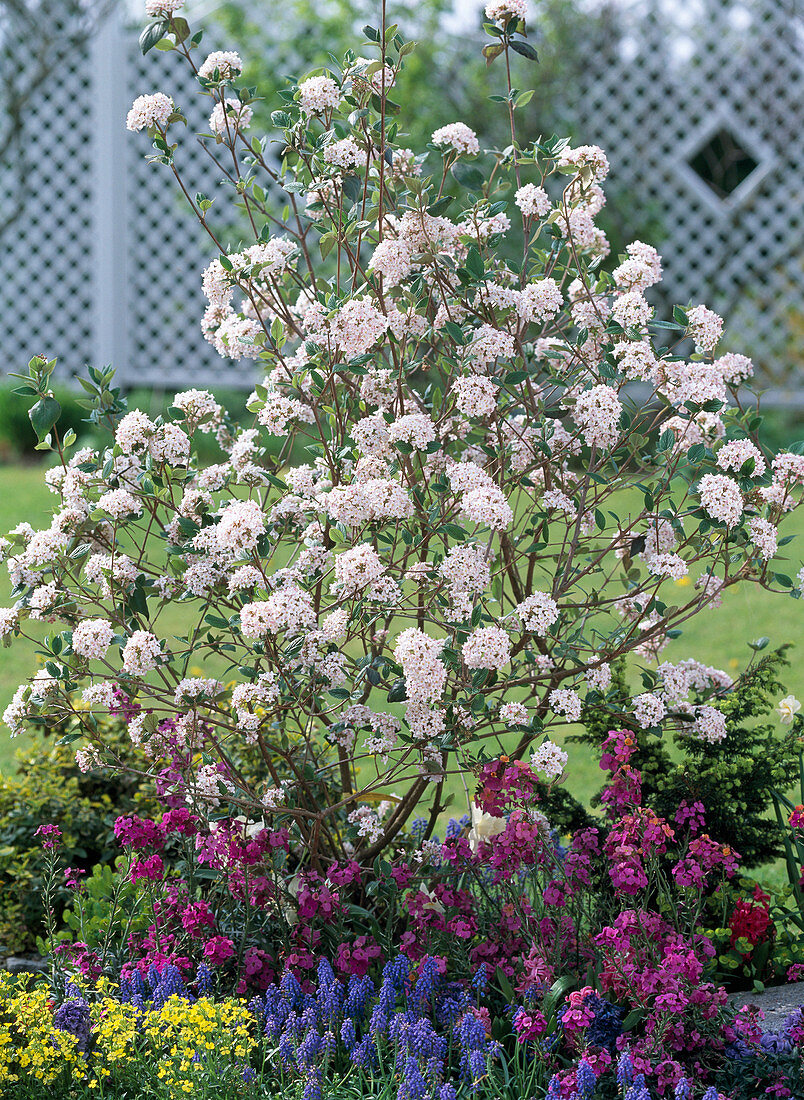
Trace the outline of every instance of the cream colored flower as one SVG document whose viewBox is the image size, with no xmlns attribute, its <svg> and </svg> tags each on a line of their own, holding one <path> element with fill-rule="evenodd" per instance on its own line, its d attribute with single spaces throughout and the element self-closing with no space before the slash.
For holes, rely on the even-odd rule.
<svg viewBox="0 0 804 1100">
<path fill-rule="evenodd" d="M 431 910 L 443 914 L 445 911 L 444 907 L 435 895 L 422 883 L 420 886 L 420 892 L 424 894 L 427 899 L 423 905 L 424 910 Z"/>
<path fill-rule="evenodd" d="M 505 831 L 507 823 L 505 818 L 496 817 L 482 811 L 473 802 L 472 807 L 472 827 L 468 835 L 471 851 L 476 852 L 481 841 L 487 841 L 493 837 L 499 835 Z"/>
<path fill-rule="evenodd" d="M 782 723 L 787 724 L 791 724 L 796 713 L 801 710 L 801 704 L 799 700 L 791 694 L 783 698 L 779 703 L 777 707 L 777 712 Z"/>
</svg>

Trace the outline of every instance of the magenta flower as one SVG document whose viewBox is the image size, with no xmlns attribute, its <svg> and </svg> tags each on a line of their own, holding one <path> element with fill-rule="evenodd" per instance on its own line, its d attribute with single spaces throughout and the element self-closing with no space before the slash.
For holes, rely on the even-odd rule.
<svg viewBox="0 0 804 1100">
<path fill-rule="evenodd" d="M 231 939 L 221 936 L 211 938 L 206 944 L 204 950 L 204 955 L 207 960 L 214 965 L 220 965 L 230 958 L 234 955 L 234 947 Z"/>
<path fill-rule="evenodd" d="M 44 850 L 52 850 L 60 847 L 62 839 L 62 833 L 58 826 L 54 824 L 46 824 L 39 827 L 33 835 L 41 837 L 41 845 Z"/>
</svg>

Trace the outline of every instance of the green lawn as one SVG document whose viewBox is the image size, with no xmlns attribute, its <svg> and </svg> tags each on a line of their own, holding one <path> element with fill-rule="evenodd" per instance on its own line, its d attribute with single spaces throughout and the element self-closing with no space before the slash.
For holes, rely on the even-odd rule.
<svg viewBox="0 0 804 1100">
<path fill-rule="evenodd" d="M 700 615 L 689 623 L 682 637 L 672 641 L 665 651 L 666 659 L 675 661 L 690 656 L 734 673 L 744 665 L 751 655 L 746 642 L 765 635 L 773 646 L 802 640 L 804 607 L 800 601 L 783 596 L 771 596 L 755 586 L 746 585 L 727 592 L 723 606 Z M 0 466 L 0 534 L 25 519 L 35 527 L 45 522 L 46 516 L 55 499 L 44 486 L 41 466 Z M 17 641 L 10 649 L 0 649 L 0 709 L 4 708 L 16 688 L 38 665 L 33 645 Z M 571 746 L 568 780 L 571 789 L 582 797 L 600 786 L 600 774 L 595 762 L 579 745 Z M 788 690 L 804 699 L 804 668 L 795 650 L 787 674 Z M 19 741 L 12 742 L 3 726 L 0 730 L 0 770 L 9 766 Z M 792 575 L 799 569 L 804 541 L 798 538 L 783 551 L 791 556 L 784 570 Z M 804 514 L 798 513 L 787 522 L 786 534 L 804 535 Z M 164 615 L 162 622 L 168 632 L 180 630 L 179 608 L 175 617 Z M 4 569 L 0 573 L 0 607 L 8 601 L 7 575 Z"/>
<path fill-rule="evenodd" d="M 0 466 L 0 536 L 24 520 L 35 526 L 46 524 L 48 513 L 56 500 L 43 483 L 43 466 Z M 10 648 L 0 648 L 0 711 L 5 708 L 15 689 L 38 667 L 34 646 L 18 638 Z M 0 771 L 8 767 L 23 738 L 11 739 L 7 728 L 3 724 L 0 728 Z M 10 589 L 7 570 L 3 565 L 0 569 L 0 605 L 7 606 Z"/>
</svg>

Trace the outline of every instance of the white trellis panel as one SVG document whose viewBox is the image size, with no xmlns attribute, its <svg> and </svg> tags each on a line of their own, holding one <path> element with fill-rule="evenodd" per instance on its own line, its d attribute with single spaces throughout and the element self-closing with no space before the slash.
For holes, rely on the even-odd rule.
<svg viewBox="0 0 804 1100">
<path fill-rule="evenodd" d="M 125 114 L 136 95 L 161 90 L 172 96 L 188 117 L 188 128 L 177 127 L 177 165 L 190 193 L 220 194 L 224 210 L 232 193 L 219 191 L 219 173 L 192 135 L 207 128 L 208 99 L 200 96 L 189 69 L 178 56 L 154 50 L 143 58 L 137 44 L 138 31 L 114 15 L 105 20 L 91 41 L 68 55 L 27 105 L 24 143 L 30 163 L 19 199 L 19 215 L 0 241 L 0 344 L 6 369 L 18 369 L 36 352 L 58 357 L 63 375 L 80 373 L 87 363 L 116 365 L 118 380 L 128 387 L 145 386 L 161 389 L 190 385 L 251 386 L 254 366 L 223 359 L 201 337 L 200 320 L 206 303 L 200 289 L 201 271 L 215 250 L 186 205 L 168 167 L 148 163 L 144 157 L 152 151 L 146 134 L 125 131 Z M 0 190 L 20 189 L 17 175 L 8 164 L 0 168 Z"/>
<path fill-rule="evenodd" d="M 567 108 L 578 141 L 603 145 L 612 164 L 608 190 L 614 202 L 618 193 L 648 215 L 660 228 L 651 237 L 664 256 L 663 287 L 667 302 L 705 302 L 727 317 L 726 345 L 753 357 L 769 402 L 804 404 L 804 27 L 801 2 L 793 0 L 638 0 L 625 7 L 623 35 L 588 60 L 581 86 L 574 88 Z M 715 134 L 725 132 L 756 165 L 729 195 L 719 195 L 690 164 Z"/>
<path fill-rule="evenodd" d="M 800 0 L 619 0 L 625 33 L 591 52 L 581 82 L 569 91 L 567 112 L 576 141 L 603 145 L 613 166 L 608 189 L 612 206 L 649 212 L 664 259 L 667 301 L 705 302 L 726 315 L 729 346 L 752 356 L 774 402 L 804 404 L 804 51 Z M 87 46 L 72 49 L 24 108 L 23 165 L 0 160 L 0 225 L 9 195 L 19 204 L 18 217 L 0 238 L 0 349 L 6 369 L 20 368 L 35 352 L 58 356 L 65 374 L 80 372 L 87 363 L 113 363 L 127 386 L 251 385 L 254 367 L 221 359 L 200 335 L 200 272 L 214 250 L 186 208 L 167 168 L 147 164 L 148 138 L 124 130 L 125 112 L 136 95 L 159 89 L 171 94 L 188 115 L 189 127 L 179 138 L 178 162 L 191 194 L 200 190 L 228 205 L 230 192 L 217 189 L 218 172 L 190 134 L 205 127 L 206 99 L 197 95 L 189 72 L 177 57 L 153 51 L 143 59 L 136 44 L 137 32 L 114 14 Z M 756 167 L 727 197 L 718 196 L 690 165 L 697 153 L 720 131 L 749 156 Z M 0 66 L 29 63 L 12 30 L 3 25 L 0 6 Z"/>
</svg>

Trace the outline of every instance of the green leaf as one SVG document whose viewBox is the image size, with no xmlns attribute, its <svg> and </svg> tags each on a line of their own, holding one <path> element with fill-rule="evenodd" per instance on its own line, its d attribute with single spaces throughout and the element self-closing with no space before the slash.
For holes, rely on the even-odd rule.
<svg viewBox="0 0 804 1100">
<path fill-rule="evenodd" d="M 562 996 L 575 984 L 574 979 L 569 976 L 564 976 L 554 982 L 544 999 L 543 1007 L 546 1014 L 551 1014 L 554 1010 Z"/>
<path fill-rule="evenodd" d="M 442 215 L 452 203 L 454 200 L 454 196 L 446 195 L 438 199 L 427 208 L 427 213 L 435 217 Z"/>
<path fill-rule="evenodd" d="M 647 1014 L 645 1009 L 641 1008 L 635 1008 L 624 1018 L 622 1025 L 622 1031 L 627 1032 L 634 1028 Z"/>
<path fill-rule="evenodd" d="M 190 28 L 186 19 L 182 17 L 174 17 L 172 29 L 175 35 L 176 41 L 179 43 L 183 42 L 190 36 Z"/>
<path fill-rule="evenodd" d="M 68 745 L 80 739 L 83 735 L 80 733 L 67 733 L 56 742 L 57 745 L 62 746 Z"/>
<path fill-rule="evenodd" d="M 147 54 L 162 39 L 169 28 L 169 24 L 164 19 L 156 19 L 146 25 L 141 33 L 139 37 L 139 45 L 143 55 Z"/>
<path fill-rule="evenodd" d="M 460 325 L 452 321 L 446 321 L 442 327 L 455 342 L 461 345 L 465 344 L 465 339 L 463 331 Z"/>
<path fill-rule="evenodd" d="M 512 1004 L 516 1002 L 517 998 L 513 988 L 508 978 L 502 969 L 498 966 L 496 973 L 496 979 L 507 1001 Z"/>
<path fill-rule="evenodd" d="M 450 523 L 442 525 L 438 530 L 453 538 L 463 541 L 466 539 L 466 531 L 461 527 Z"/>
<path fill-rule="evenodd" d="M 229 629 L 229 623 L 227 619 L 213 614 L 207 614 L 203 620 L 213 626 L 224 629 Z"/>
<path fill-rule="evenodd" d="M 511 48 L 517 53 L 526 58 L 535 62 L 538 62 L 538 55 L 536 50 L 527 42 L 513 41 L 511 44 Z"/>
<path fill-rule="evenodd" d="M 485 273 L 484 264 L 479 251 L 475 246 L 471 246 L 468 250 L 465 265 L 468 272 L 476 279 L 482 279 Z"/>
<path fill-rule="evenodd" d="M 407 690 L 406 679 L 403 677 L 395 681 L 392 685 L 388 693 L 387 698 L 387 702 L 401 702 L 407 700 Z"/>
<path fill-rule="evenodd" d="M 42 441 L 57 421 L 61 413 L 61 407 L 58 401 L 50 396 L 44 396 L 29 411 L 29 417 L 38 441 Z"/>
<path fill-rule="evenodd" d="M 676 439 L 675 432 L 671 429 L 666 429 L 661 435 L 658 441 L 657 449 L 660 453 L 671 449 L 674 444 Z"/>
<path fill-rule="evenodd" d="M 484 46 L 481 52 L 486 59 L 486 66 L 490 65 L 498 56 L 504 52 L 504 45 L 499 43 Z"/>
<path fill-rule="evenodd" d="M 475 166 L 462 161 L 457 161 L 452 167 L 451 171 L 453 176 L 460 185 L 468 190 L 475 192 L 481 192 L 486 178 L 483 172 Z"/>
</svg>

